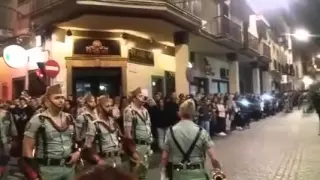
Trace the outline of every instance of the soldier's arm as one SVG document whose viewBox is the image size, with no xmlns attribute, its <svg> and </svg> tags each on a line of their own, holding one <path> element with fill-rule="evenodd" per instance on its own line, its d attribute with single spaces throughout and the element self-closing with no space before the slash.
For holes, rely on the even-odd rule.
<svg viewBox="0 0 320 180">
<path fill-rule="evenodd" d="M 93 147 L 92 146 L 95 137 L 96 131 L 96 129 L 94 123 L 91 121 L 89 121 L 88 126 L 88 130 L 86 133 L 84 146 L 82 152 L 82 158 L 89 162 L 90 162 L 93 164 L 99 164 L 103 163 L 103 161 L 97 153 L 95 152 Z"/>
<path fill-rule="evenodd" d="M 85 119 L 84 115 L 80 114 L 82 115 L 77 116 L 76 120 L 75 118 L 75 122 L 74 125 L 75 123 L 76 133 L 76 139 L 77 141 L 81 141 L 83 140 L 82 137 L 83 139 L 83 134 L 80 134 L 84 132 L 83 131 Z"/>
<path fill-rule="evenodd" d="M 133 122 L 132 118 L 133 119 L 131 111 L 129 109 L 125 109 L 123 117 L 124 129 L 124 136 L 127 138 L 132 139 L 132 120 Z"/>
<path fill-rule="evenodd" d="M 9 134 L 12 139 L 10 153 L 11 156 L 16 157 L 20 157 L 21 155 L 22 144 L 21 144 L 19 139 L 17 130 L 16 125 L 14 119 L 14 118 L 11 113 L 7 112 L 9 113 L 7 114 L 10 121 L 10 125 Z"/>
<path fill-rule="evenodd" d="M 89 121 L 88 124 L 88 130 L 85 135 L 85 140 L 84 147 L 89 148 L 91 148 L 95 137 L 96 131 L 96 129 L 94 123 L 91 121 Z"/>
<path fill-rule="evenodd" d="M 41 124 L 39 117 L 40 116 L 33 116 L 26 126 L 25 133 L 24 132 L 23 146 L 22 151 L 23 149 L 23 156 L 20 163 L 22 167 L 22 170 L 24 174 L 28 180 L 38 179 L 40 177 L 39 175 L 40 169 L 38 164 L 33 155 L 33 149 L 34 151 L 37 136 L 37 132 Z"/>
<path fill-rule="evenodd" d="M 151 122 L 151 118 L 149 113 L 146 109 L 147 117 L 147 122 L 151 123 L 150 124 L 150 129 L 152 125 Z M 151 138 L 150 136 L 151 140 L 152 142 L 153 140 L 153 136 L 151 132 L 150 133 Z"/>
<path fill-rule="evenodd" d="M 217 169 L 221 169 L 221 166 L 219 162 L 217 161 L 215 152 L 214 148 L 214 144 L 211 138 L 207 132 L 206 131 L 202 131 L 202 135 L 201 136 L 203 137 L 201 137 L 204 141 L 204 147 L 207 152 L 208 155 L 211 161 L 211 163 L 213 167 L 213 168 Z"/>
<path fill-rule="evenodd" d="M 17 138 L 18 134 L 16 126 L 13 115 L 12 114 L 8 112 L 9 119 L 11 124 L 10 125 L 10 134 L 12 138 Z"/>
<path fill-rule="evenodd" d="M 120 140 L 122 141 L 122 145 L 123 151 L 136 160 L 140 159 L 139 158 L 139 156 L 136 151 L 136 146 L 132 136 L 132 128 L 133 118 L 132 113 L 130 109 L 125 109 L 123 117 L 124 129 L 124 137 Z"/>
</svg>

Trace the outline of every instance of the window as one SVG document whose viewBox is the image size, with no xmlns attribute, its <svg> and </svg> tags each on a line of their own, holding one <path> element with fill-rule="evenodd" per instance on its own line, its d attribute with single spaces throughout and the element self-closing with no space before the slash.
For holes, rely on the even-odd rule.
<svg viewBox="0 0 320 180">
<path fill-rule="evenodd" d="M 175 93 L 175 74 L 174 72 L 166 71 L 165 72 L 165 84 L 166 92 L 165 90 L 166 95 L 171 95 L 174 91 Z"/>
<path fill-rule="evenodd" d="M 219 85 L 220 89 L 220 93 L 228 93 L 228 83 L 226 82 L 220 82 Z"/>
<path fill-rule="evenodd" d="M 219 84 L 220 83 L 216 82 L 213 81 L 210 85 L 210 89 L 209 90 L 210 94 L 220 93 L 219 92 Z"/>
<path fill-rule="evenodd" d="M 228 93 L 229 91 L 229 82 L 224 80 L 212 80 L 211 84 L 210 85 L 210 90 L 209 90 L 211 94 L 218 93 Z"/>
<path fill-rule="evenodd" d="M 151 79 L 152 91 L 152 95 L 156 94 L 157 93 L 165 94 L 164 93 L 164 78 L 160 76 L 152 76 Z"/>
<path fill-rule="evenodd" d="M 89 83 L 81 82 L 77 82 L 76 85 L 76 96 L 79 97 L 84 96 L 86 93 L 91 92 L 91 84 Z"/>
</svg>

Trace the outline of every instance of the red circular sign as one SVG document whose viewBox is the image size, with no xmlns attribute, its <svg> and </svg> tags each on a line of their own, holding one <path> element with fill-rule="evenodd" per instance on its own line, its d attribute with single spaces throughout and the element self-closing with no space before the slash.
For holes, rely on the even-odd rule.
<svg viewBox="0 0 320 180">
<path fill-rule="evenodd" d="M 58 63 L 56 61 L 52 60 L 48 60 L 45 64 L 45 71 L 47 76 L 51 78 L 55 78 L 59 73 L 60 71 L 60 67 Z"/>
</svg>

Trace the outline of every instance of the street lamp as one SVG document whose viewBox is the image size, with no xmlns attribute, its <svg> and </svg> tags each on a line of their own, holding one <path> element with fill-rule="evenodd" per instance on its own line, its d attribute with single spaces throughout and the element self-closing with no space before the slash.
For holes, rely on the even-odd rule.
<svg viewBox="0 0 320 180">
<path fill-rule="evenodd" d="M 308 89 L 311 84 L 313 83 L 313 79 L 308 76 L 304 76 L 302 80 L 306 88 Z"/>
<path fill-rule="evenodd" d="M 305 42 L 308 41 L 310 36 L 311 36 L 309 32 L 310 31 L 308 31 L 304 29 L 297 29 L 292 36 L 294 36 L 297 40 Z"/>
</svg>

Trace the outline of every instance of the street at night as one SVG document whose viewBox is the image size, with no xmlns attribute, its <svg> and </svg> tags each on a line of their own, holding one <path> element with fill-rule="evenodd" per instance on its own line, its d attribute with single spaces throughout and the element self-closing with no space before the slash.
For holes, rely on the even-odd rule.
<svg viewBox="0 0 320 180">
<path fill-rule="evenodd" d="M 237 131 L 231 136 L 224 138 L 215 138 L 216 149 L 218 158 L 222 163 L 224 171 L 228 176 L 228 180 L 318 180 L 320 177 L 320 172 L 319 168 L 320 162 L 320 154 L 319 137 L 317 132 L 318 120 L 316 114 L 305 116 L 299 110 L 290 114 L 281 113 L 273 117 L 269 118 L 253 123 L 250 130 L 242 131 Z M 159 179 L 159 169 L 154 167 L 149 174 L 149 179 Z"/>
<path fill-rule="evenodd" d="M 320 26 L 318 22 L 320 1 L 312 0 L 0 0 L 0 180 L 198 180 L 320 180 Z"/>
</svg>

